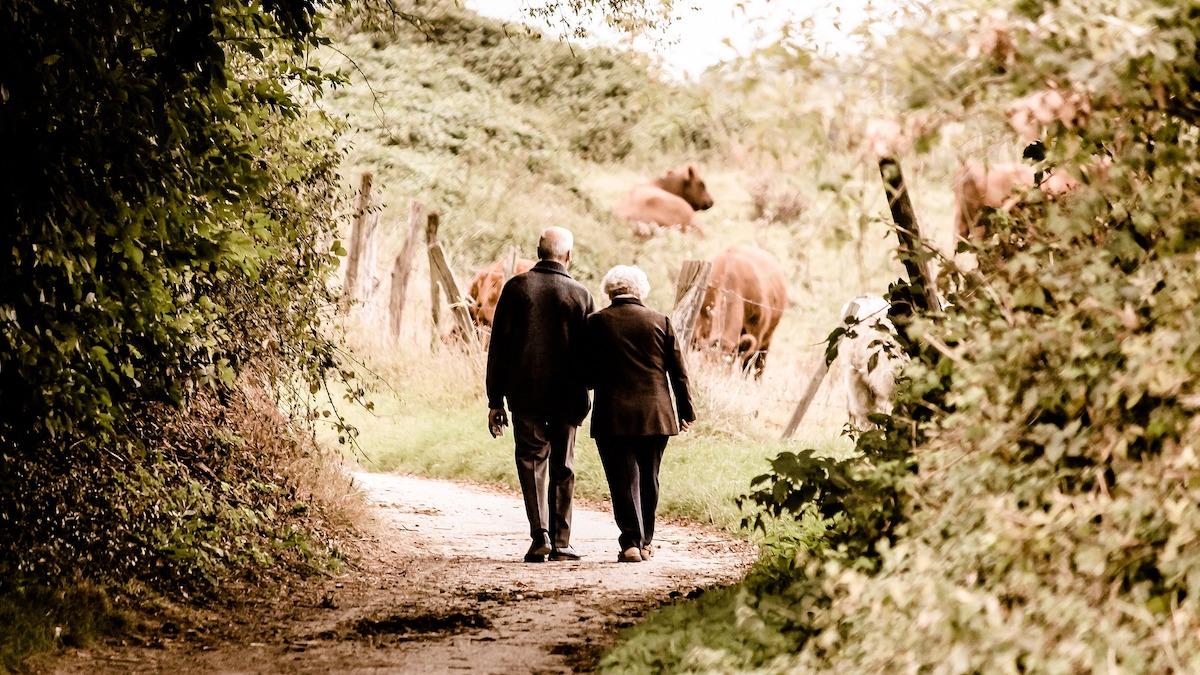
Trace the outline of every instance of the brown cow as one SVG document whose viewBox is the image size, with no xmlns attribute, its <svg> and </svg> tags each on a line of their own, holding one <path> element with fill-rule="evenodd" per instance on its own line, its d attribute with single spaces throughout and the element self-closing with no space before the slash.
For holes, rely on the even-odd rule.
<svg viewBox="0 0 1200 675">
<path fill-rule="evenodd" d="M 730 358 L 740 358 L 743 368 L 752 369 L 756 378 L 761 377 L 772 338 L 787 304 L 786 278 L 778 261 L 766 251 L 752 245 L 734 245 L 712 259 L 713 266 L 693 341 L 702 349 L 711 348 Z"/>
<path fill-rule="evenodd" d="M 637 185 L 629 193 L 623 202 L 614 209 L 615 214 L 620 218 L 634 224 L 636 233 L 647 236 L 652 235 L 655 229 L 678 227 L 682 233 L 694 230 L 703 237 L 703 230 L 695 218 L 695 212 L 712 208 L 714 202 L 694 164 L 690 164 L 683 168 L 670 170 L 648 183 Z"/>
<path fill-rule="evenodd" d="M 509 261 L 501 259 L 480 270 L 472 280 L 468 290 L 469 311 L 472 319 L 477 327 L 490 329 L 494 318 L 496 306 L 505 280 L 505 274 Z M 529 271 L 534 265 L 533 261 L 526 259 L 517 259 L 513 275 Z"/>
<path fill-rule="evenodd" d="M 971 240 L 982 240 L 985 236 L 982 218 L 986 209 L 1008 209 L 1020 203 L 1028 191 L 1035 187 L 1035 171 L 1031 166 L 1019 163 L 1006 163 L 984 164 L 977 162 L 968 162 L 961 167 L 956 177 L 954 186 L 955 202 L 955 232 L 958 237 Z M 1064 170 L 1060 169 L 1045 176 L 1038 186 L 1047 197 L 1056 198 L 1075 190 L 1079 184 L 1077 180 Z"/>
</svg>

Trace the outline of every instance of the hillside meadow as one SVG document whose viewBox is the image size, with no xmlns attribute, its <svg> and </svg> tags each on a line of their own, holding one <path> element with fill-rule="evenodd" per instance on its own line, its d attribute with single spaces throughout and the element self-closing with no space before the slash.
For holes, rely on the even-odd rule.
<svg viewBox="0 0 1200 675">
<path fill-rule="evenodd" d="M 759 382 L 693 353 L 693 377 L 701 398 L 699 425 L 671 444 L 664 470 L 664 512 L 735 529 L 741 519 L 733 501 L 779 451 L 812 445 L 837 455 L 852 446 L 842 433 L 846 408 L 838 369 L 831 371 L 795 438 L 781 442 L 780 433 L 818 363 L 842 303 L 862 293 L 882 293 L 898 274 L 878 170 L 856 146 L 831 144 L 810 114 L 790 117 L 785 100 L 768 112 L 733 94 L 720 73 L 709 83 L 672 82 L 630 53 L 574 46 L 454 8 L 444 8 L 423 32 L 402 23 L 386 33 L 345 26 L 335 46 L 322 54 L 323 66 L 340 68 L 350 84 L 331 93 L 322 105 L 349 123 L 344 180 L 353 185 L 361 171 L 374 172 L 381 210 L 375 293 L 346 320 L 350 343 L 362 360 L 374 410 L 344 404 L 341 411 L 359 431 L 353 453 L 368 470 L 401 471 L 514 485 L 510 440 L 496 441 L 486 434 L 481 355 L 445 341 L 446 325 L 435 331 L 430 318 L 428 268 L 420 247 L 408 291 L 402 335 L 393 338 L 386 327 L 391 265 L 401 246 L 410 202 L 414 199 L 441 213 L 440 239 L 464 288 L 476 270 L 515 250 L 533 258 L 537 235 L 546 225 L 566 226 L 577 235 L 573 273 L 600 301 L 599 279 L 612 264 L 633 263 L 645 269 L 651 280 L 650 306 L 669 312 L 681 262 L 709 258 L 732 244 L 753 243 L 776 255 L 787 278 L 790 304 L 776 334 L 765 377 Z M 699 216 L 708 236 L 685 236 L 673 231 L 640 240 L 610 210 L 635 183 L 689 162 L 698 165 L 716 205 Z M 948 250 L 951 202 L 948 165 L 922 164 L 910 175 L 919 210 Z M 580 494 L 601 499 L 607 491 L 591 439 L 581 438 L 576 455 Z M 793 130 L 812 144 L 793 148 L 777 142 L 781 130 Z"/>
</svg>

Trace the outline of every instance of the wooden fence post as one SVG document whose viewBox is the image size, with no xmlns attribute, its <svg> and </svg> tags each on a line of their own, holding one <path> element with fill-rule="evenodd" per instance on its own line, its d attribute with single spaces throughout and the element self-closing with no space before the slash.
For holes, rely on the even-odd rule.
<svg viewBox="0 0 1200 675">
<path fill-rule="evenodd" d="M 411 200 L 407 228 L 407 236 L 400 252 L 395 259 L 391 276 L 391 295 L 389 307 L 391 332 L 394 338 L 399 339 L 401 332 L 403 311 L 406 301 L 407 286 L 411 271 L 414 251 L 419 234 L 418 229 L 424 210 L 422 205 L 416 200 Z"/>
<path fill-rule="evenodd" d="M 518 250 L 516 246 L 512 246 L 508 257 L 506 263 L 502 286 L 515 274 L 518 257 Z"/>
<path fill-rule="evenodd" d="M 690 347 L 692 338 L 705 296 L 712 265 L 710 261 L 688 260 L 683 263 L 677 284 L 675 304 L 671 318 L 679 342 L 685 350 Z"/>
<path fill-rule="evenodd" d="M 786 441 L 794 434 L 804 417 L 829 370 L 829 365 L 824 354 L 822 354 L 819 365 L 810 378 L 809 382 L 797 406 L 787 424 L 781 438 Z"/>
<path fill-rule="evenodd" d="M 924 312 L 940 309 L 933 278 L 927 260 L 917 260 L 917 241 L 921 238 L 920 227 L 915 215 L 898 161 L 891 157 L 884 157 L 879 160 L 879 167 L 884 184 L 890 211 L 896 225 L 901 257 L 911 284 L 914 288 L 913 301 L 919 305 L 913 309 Z"/>
<path fill-rule="evenodd" d="M 793 435 L 802 421 L 829 370 L 830 365 L 823 352 L 819 363 L 811 377 L 805 390 L 781 436 L 782 440 L 787 440 Z M 856 299 L 847 307 L 846 316 L 857 316 L 859 307 Z M 834 347 L 835 356 L 843 338 L 839 337 Z M 842 316 L 840 321 L 845 324 L 845 316 Z"/>
<path fill-rule="evenodd" d="M 941 309 L 936 295 L 933 277 L 927 261 L 918 259 L 916 255 L 918 241 L 921 237 L 920 228 L 912 206 L 898 161 L 890 157 L 882 157 L 879 162 L 880 173 L 884 182 L 890 211 L 896 225 L 901 257 L 914 292 L 911 297 L 917 311 L 925 312 Z M 784 440 L 790 438 L 797 430 L 829 369 L 829 364 L 823 356 L 785 429 L 782 436 Z M 847 310 L 846 315 L 857 315 L 858 305 L 854 302 Z M 838 338 L 835 350 L 840 346 L 842 338 Z M 840 319 L 845 322 L 845 316 Z"/>
<path fill-rule="evenodd" d="M 367 277 L 373 277 L 374 259 L 373 236 L 378 225 L 379 213 L 371 213 L 372 199 L 373 173 L 369 171 L 362 173 L 360 188 L 355 201 L 355 213 L 346 262 L 347 266 L 343 289 L 342 308 L 347 310 L 354 301 L 363 299 L 364 295 L 361 287 Z"/>
<path fill-rule="evenodd" d="M 440 334 L 440 289 L 433 271 L 432 254 L 428 253 L 437 242 L 437 232 L 439 225 L 439 213 L 434 211 L 427 214 L 426 231 L 427 253 L 430 260 L 430 277 L 432 334 L 432 345 L 436 347 Z"/>
<path fill-rule="evenodd" d="M 437 330 L 440 313 L 439 309 L 438 288 L 445 294 L 456 326 L 462 333 L 468 345 L 474 348 L 477 344 L 476 331 L 467 306 L 468 304 L 453 273 L 437 238 L 438 218 L 437 213 L 431 213 L 427 225 L 427 237 L 431 279 L 431 288 L 434 295 L 434 334 L 435 344 L 440 331 Z"/>
</svg>

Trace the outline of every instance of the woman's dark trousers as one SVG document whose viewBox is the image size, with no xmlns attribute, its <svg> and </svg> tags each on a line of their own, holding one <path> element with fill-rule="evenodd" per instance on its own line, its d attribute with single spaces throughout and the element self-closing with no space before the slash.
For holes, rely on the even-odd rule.
<svg viewBox="0 0 1200 675">
<path fill-rule="evenodd" d="M 620 531 L 619 542 L 622 550 L 632 547 L 642 548 L 650 544 L 653 538 L 659 490 L 659 470 L 663 454 L 669 437 L 665 435 L 647 436 L 616 436 L 596 439 L 597 445 L 610 490 L 615 521 Z"/>
</svg>

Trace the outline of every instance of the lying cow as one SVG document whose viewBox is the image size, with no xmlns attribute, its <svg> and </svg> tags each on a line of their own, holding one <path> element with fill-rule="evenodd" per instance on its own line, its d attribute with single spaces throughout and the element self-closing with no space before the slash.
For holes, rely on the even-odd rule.
<svg viewBox="0 0 1200 675">
<path fill-rule="evenodd" d="M 694 230 L 703 237 L 703 230 L 695 218 L 695 213 L 712 207 L 714 202 L 695 166 L 690 164 L 681 169 L 672 169 L 650 182 L 635 186 L 613 211 L 618 217 L 634 225 L 636 234 L 650 236 L 659 228 L 676 228 L 685 233 Z"/>
<path fill-rule="evenodd" d="M 510 261 L 504 260 L 497 260 L 487 267 L 480 270 L 472 280 L 468 289 L 468 308 L 473 324 L 482 329 L 490 329 L 493 323 L 496 306 L 506 278 L 505 274 Z M 533 261 L 526 259 L 516 259 L 513 275 L 529 271 L 534 265 Z"/>
<path fill-rule="evenodd" d="M 1056 198 L 1075 190 L 1080 183 L 1066 171 L 1060 169 L 1045 176 L 1040 184 L 1036 184 L 1035 171 L 1031 166 L 1019 163 L 1005 163 L 985 164 L 978 162 L 968 162 L 961 167 L 956 177 L 954 186 L 955 204 L 955 234 L 962 239 L 979 241 L 985 238 L 984 217 L 989 209 L 1008 209 L 1020 203 L 1030 189 L 1037 187 L 1049 198 Z"/>
<path fill-rule="evenodd" d="M 838 355 L 842 365 L 850 424 L 857 429 L 866 429 L 871 424 L 867 416 L 873 413 L 891 414 L 896 373 L 904 357 L 895 339 L 895 328 L 888 316 L 889 304 L 884 298 L 874 295 L 864 295 L 851 300 L 842 307 L 840 316 L 847 333 L 839 344 Z"/>
<path fill-rule="evenodd" d="M 731 358 L 739 358 L 744 369 L 752 369 L 756 378 L 761 377 L 772 338 L 787 304 L 786 278 L 778 261 L 766 251 L 751 245 L 737 245 L 727 249 L 713 259 L 711 273 L 695 331 L 694 342 L 700 349 L 712 349 Z"/>
</svg>

